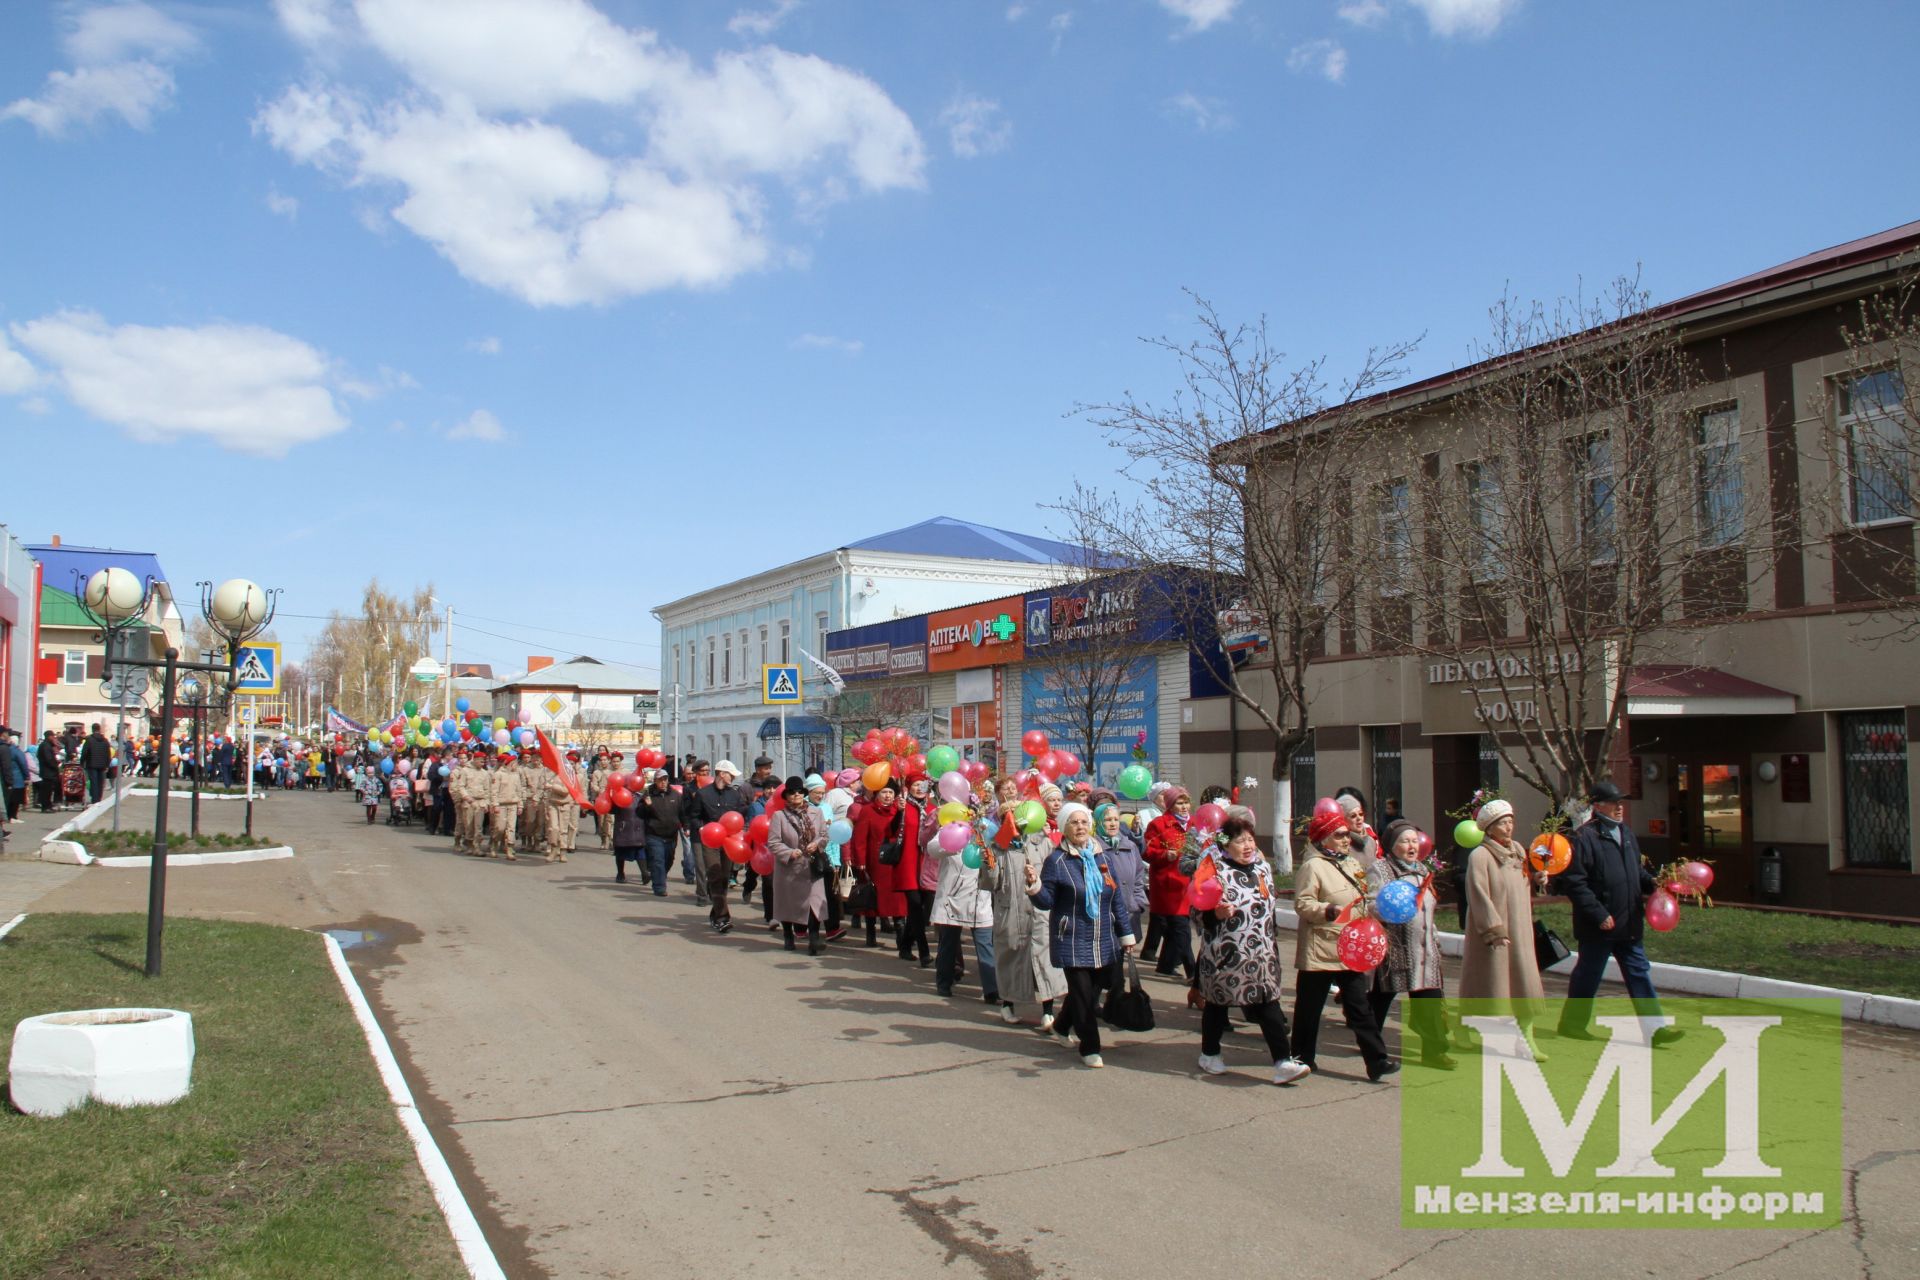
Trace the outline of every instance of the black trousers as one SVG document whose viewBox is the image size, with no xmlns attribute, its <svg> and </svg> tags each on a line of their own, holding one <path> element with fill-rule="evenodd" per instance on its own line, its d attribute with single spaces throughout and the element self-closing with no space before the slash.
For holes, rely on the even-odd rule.
<svg viewBox="0 0 1920 1280">
<path fill-rule="evenodd" d="M 839 890 L 840 877 L 843 872 L 839 869 L 830 867 L 825 880 L 825 891 L 827 899 L 827 913 L 826 926 L 829 933 L 841 929 L 844 905 Z"/>
<path fill-rule="evenodd" d="M 53 812 L 55 805 L 55 801 L 59 794 L 59 785 L 57 779 L 43 778 L 36 784 L 39 794 L 38 800 L 40 809 L 44 812 Z"/>
<path fill-rule="evenodd" d="M 26 788 L 24 784 L 20 786 L 6 789 L 6 813 L 9 820 L 17 819 L 26 795 Z"/>
<path fill-rule="evenodd" d="M 1276 999 L 1240 1006 L 1248 1021 L 1259 1026 L 1273 1060 L 1278 1062 L 1291 1054 L 1287 1019 Z M 1201 1020 L 1202 1052 L 1209 1056 L 1218 1056 L 1222 1038 L 1229 1024 L 1229 1006 L 1209 1003 L 1203 1007 Z"/>
<path fill-rule="evenodd" d="M 1070 1032 L 1076 1036 L 1082 1056 L 1101 1053 L 1099 1007 L 1102 996 L 1112 985 L 1117 964 L 1112 963 L 1096 968 L 1068 967 L 1063 970 L 1068 988 L 1064 1006 L 1053 1029 L 1064 1038 Z"/>
<path fill-rule="evenodd" d="M 616 861 L 616 880 L 626 879 L 625 865 L 630 859 L 635 865 L 636 875 L 643 879 L 647 876 L 646 850 L 641 847 L 615 845 L 612 851 Z"/>
<path fill-rule="evenodd" d="M 1156 915 L 1152 919 L 1160 928 L 1160 949 L 1156 972 L 1163 975 L 1173 974 L 1178 968 L 1191 981 L 1195 974 L 1195 962 L 1192 954 L 1190 921 L 1187 915 Z"/>
<path fill-rule="evenodd" d="M 88 797 L 90 802 L 97 802 L 101 798 L 106 780 L 106 770 L 90 768 L 85 769 L 87 784 Z"/>
<path fill-rule="evenodd" d="M 1448 1046 L 1443 1013 L 1443 990 L 1435 988 L 1408 992 L 1409 1001 L 1404 1010 L 1405 1028 L 1418 1037 L 1423 1058 L 1430 1060 L 1444 1055 Z M 1369 1002 L 1377 1029 L 1384 1035 L 1389 1013 L 1397 993 L 1377 990 L 1370 993 Z M 1407 1051 L 1403 1036 L 1402 1055 Z"/>
<path fill-rule="evenodd" d="M 819 954 L 822 949 L 821 931 L 822 925 L 818 916 L 810 915 L 804 929 L 808 944 L 808 954 Z M 791 951 L 796 949 L 795 942 L 797 925 L 783 922 L 785 949 Z"/>
<path fill-rule="evenodd" d="M 1329 992 L 1337 988 L 1347 1025 L 1354 1035 L 1370 1075 L 1375 1074 L 1391 1060 L 1374 1018 L 1368 999 L 1368 974 L 1344 970 L 1303 970 L 1298 973 L 1291 1042 L 1292 1056 L 1309 1065 L 1314 1065 L 1323 1010 Z"/>
<path fill-rule="evenodd" d="M 932 891 L 915 889 L 902 891 L 908 903 L 908 913 L 899 931 L 897 951 L 902 960 L 912 958 L 916 953 L 922 964 L 930 958 L 929 942 L 926 933 L 934 895 Z"/>
</svg>

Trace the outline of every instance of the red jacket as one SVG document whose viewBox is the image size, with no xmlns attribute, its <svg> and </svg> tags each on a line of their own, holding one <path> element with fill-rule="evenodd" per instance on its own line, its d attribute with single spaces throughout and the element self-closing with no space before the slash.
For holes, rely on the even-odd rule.
<svg viewBox="0 0 1920 1280">
<path fill-rule="evenodd" d="M 1149 912 L 1158 915 L 1179 915 L 1186 911 L 1186 895 L 1189 878 L 1179 872 L 1178 863 L 1186 841 L 1185 825 L 1174 814 L 1162 814 L 1149 823 L 1146 831 L 1144 856 L 1149 868 Z"/>
<path fill-rule="evenodd" d="M 895 817 L 901 813 L 901 807 L 897 802 L 894 806 L 883 808 L 872 802 L 858 807 L 851 849 L 851 864 L 874 883 L 878 898 L 877 915 L 884 918 L 905 918 L 908 903 L 900 890 L 904 888 L 917 888 L 917 858 L 913 863 L 914 880 L 901 879 L 900 871 L 914 855 L 911 851 L 903 853 L 901 867 L 887 866 L 879 861 L 880 846 L 886 840 Z"/>
</svg>

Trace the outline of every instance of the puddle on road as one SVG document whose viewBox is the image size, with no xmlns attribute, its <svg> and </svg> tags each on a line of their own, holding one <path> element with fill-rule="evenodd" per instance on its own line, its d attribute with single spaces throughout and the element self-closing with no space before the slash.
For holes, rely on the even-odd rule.
<svg viewBox="0 0 1920 1280">
<path fill-rule="evenodd" d="M 343 950 L 350 950 L 357 947 L 376 945 L 386 940 L 387 935 L 381 932 L 334 928 L 321 931 L 337 942 Z"/>
</svg>

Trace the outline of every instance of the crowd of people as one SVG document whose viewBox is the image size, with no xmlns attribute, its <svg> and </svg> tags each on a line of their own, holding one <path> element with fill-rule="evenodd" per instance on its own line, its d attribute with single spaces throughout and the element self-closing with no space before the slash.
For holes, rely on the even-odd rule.
<svg viewBox="0 0 1920 1280">
<path fill-rule="evenodd" d="M 567 859 L 587 805 L 618 882 L 639 879 L 656 896 L 668 896 L 676 872 L 716 935 L 735 929 L 733 892 L 788 949 L 819 957 L 834 943 L 893 950 L 901 963 L 928 971 L 938 996 L 954 998 L 972 967 L 982 996 L 1005 1020 L 1074 1041 L 1085 1066 L 1103 1066 L 1102 1008 L 1137 984 L 1136 961 L 1186 983 L 1185 1003 L 1200 1010 L 1199 1070 L 1218 1075 L 1234 1008 L 1264 1040 L 1276 1084 L 1291 1085 L 1316 1070 L 1324 1009 L 1334 997 L 1371 1082 L 1385 1081 L 1400 1069 L 1383 1033 L 1401 995 L 1407 1043 L 1429 1068 L 1452 1069 L 1456 1030 L 1442 1013 L 1446 984 L 1435 908 L 1444 893 L 1460 896 L 1466 940 L 1456 996 L 1504 1002 L 1539 1060 L 1548 1056 L 1534 1034 L 1544 992 L 1535 946 L 1532 900 L 1550 884 L 1515 837 L 1512 804 L 1489 797 L 1472 812 L 1486 839 L 1450 870 L 1433 858 L 1434 840 L 1404 816 L 1373 830 L 1362 793 L 1350 786 L 1315 807 L 1292 881 L 1293 978 L 1290 1016 L 1283 965 L 1284 893 L 1255 833 L 1254 815 L 1217 787 L 1195 800 L 1179 784 L 1157 783 L 1139 807 L 1085 781 L 1039 784 L 986 774 L 961 801 L 965 841 L 953 837 L 955 796 L 933 794 L 926 776 L 867 788 L 855 771 L 778 778 L 764 755 L 745 776 L 734 762 L 694 759 L 628 771 L 621 753 L 601 750 L 589 764 L 570 752 L 556 770 L 533 752 L 452 749 L 359 752 L 345 767 L 369 821 L 422 822 L 471 857 Z M 1593 996 L 1607 957 L 1618 956 L 1632 996 L 1654 1002 L 1641 940 L 1640 902 L 1653 886 L 1621 813 L 1618 789 L 1601 782 L 1557 887 L 1573 901 L 1581 952 L 1571 994 Z M 1342 946 L 1343 930 L 1356 919 L 1379 919 L 1386 944 L 1376 963 L 1356 967 Z M 1383 891 L 1404 881 L 1392 895 L 1412 912 L 1381 913 Z M 1577 1015 L 1567 1015 L 1557 1034 L 1585 1036 Z"/>
</svg>

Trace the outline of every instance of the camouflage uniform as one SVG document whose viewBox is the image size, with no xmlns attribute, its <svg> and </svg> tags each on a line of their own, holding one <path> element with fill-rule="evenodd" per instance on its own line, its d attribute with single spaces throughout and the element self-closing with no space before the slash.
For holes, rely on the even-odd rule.
<svg viewBox="0 0 1920 1280">
<path fill-rule="evenodd" d="M 548 772 L 545 799 L 547 826 L 548 861 L 566 862 L 566 854 L 574 850 L 577 837 L 579 808 L 568 788 L 566 777 L 560 772 Z"/>
<path fill-rule="evenodd" d="M 480 835 L 491 785 L 484 764 L 476 757 L 470 757 L 455 768 L 449 780 L 448 793 L 456 808 L 456 849 L 471 854 L 480 854 Z"/>
<path fill-rule="evenodd" d="M 597 758 L 587 777 L 586 787 L 589 803 L 597 799 L 608 787 L 613 774 L 610 757 L 602 756 Z M 606 815 L 595 813 L 595 824 L 603 850 L 610 847 L 613 820 L 610 813 Z"/>
<path fill-rule="evenodd" d="M 549 773 L 537 755 L 525 756 L 518 774 L 524 788 L 519 816 L 520 849 L 525 852 L 546 853 L 547 818 L 546 811 L 546 785 Z"/>
<path fill-rule="evenodd" d="M 506 860 L 516 860 L 514 843 L 517 821 L 525 793 L 521 772 L 513 758 L 508 758 L 505 763 L 490 773 L 489 807 L 493 823 L 492 850 L 495 855 L 504 853 Z"/>
</svg>

